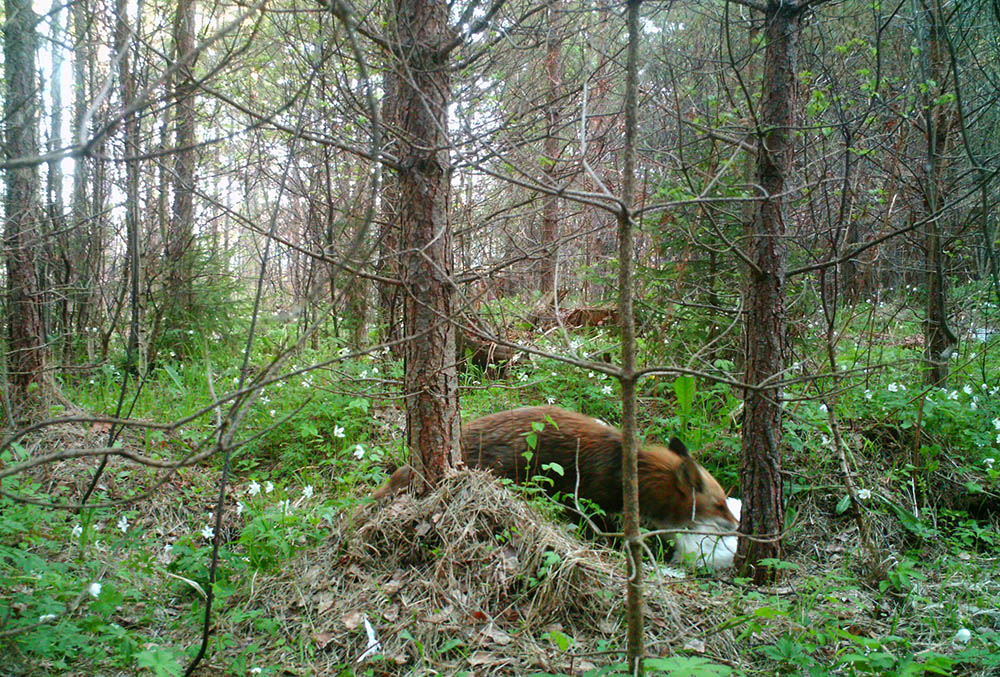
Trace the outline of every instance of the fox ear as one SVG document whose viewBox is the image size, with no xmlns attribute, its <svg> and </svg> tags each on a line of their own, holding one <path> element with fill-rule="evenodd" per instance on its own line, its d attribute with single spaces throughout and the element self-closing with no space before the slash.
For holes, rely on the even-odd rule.
<svg viewBox="0 0 1000 677">
<path fill-rule="evenodd" d="M 672 437 L 669 443 L 668 448 L 677 454 L 682 457 L 690 456 L 688 449 L 680 439 L 676 437 Z"/>
<path fill-rule="evenodd" d="M 702 476 L 699 466 L 689 454 L 682 459 L 681 465 L 676 470 L 676 475 L 680 484 L 691 487 L 695 493 L 702 493 L 704 488 Z"/>
</svg>

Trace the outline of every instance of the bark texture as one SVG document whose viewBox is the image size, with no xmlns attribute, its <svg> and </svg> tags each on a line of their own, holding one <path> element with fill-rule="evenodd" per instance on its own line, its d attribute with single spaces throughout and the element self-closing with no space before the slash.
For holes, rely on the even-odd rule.
<svg viewBox="0 0 1000 677">
<path fill-rule="evenodd" d="M 5 223 L 3 249 L 6 258 L 8 335 L 7 372 L 10 384 L 9 401 L 15 418 L 25 414 L 40 393 L 46 360 L 43 336 L 42 298 L 36 267 L 36 251 L 40 246 L 41 209 L 37 165 L 5 170 Z M 6 0 L 4 30 L 4 120 L 6 129 L 4 154 L 7 159 L 34 157 L 38 155 L 38 124 L 39 106 L 35 64 L 36 46 L 36 17 L 29 0 Z"/>
<path fill-rule="evenodd" d="M 751 574 L 757 584 L 772 581 L 775 569 L 758 565 L 762 558 L 781 558 L 781 542 L 775 538 L 784 525 L 783 484 L 781 473 L 782 421 L 782 390 L 778 385 L 784 365 L 785 352 L 786 296 L 784 190 L 792 157 L 791 130 L 795 100 L 796 56 L 801 17 L 798 3 L 777 0 L 767 2 L 765 38 L 766 44 L 757 162 L 756 182 L 763 194 L 748 226 L 748 254 L 753 264 L 749 271 L 745 305 L 745 382 L 758 387 L 745 391 L 741 478 L 745 506 L 740 531 L 748 535 L 772 537 L 773 541 L 761 542 L 741 538 L 736 560 L 737 569 L 744 575 Z"/>
<path fill-rule="evenodd" d="M 559 136 L 561 98 L 562 94 L 562 70 L 561 37 L 558 30 L 558 20 L 559 0 L 551 0 L 547 9 L 548 15 L 548 33 L 546 37 L 546 55 L 545 64 L 547 85 L 546 118 L 546 135 L 543 154 L 544 172 L 549 186 L 556 187 L 559 181 L 558 161 L 561 147 Z M 544 247 L 541 264 L 540 289 L 543 294 L 554 289 L 558 261 L 559 219 L 560 202 L 558 196 L 548 194 L 544 199 L 542 222 L 541 243 Z"/>
<path fill-rule="evenodd" d="M 451 229 L 448 216 L 450 170 L 447 110 L 450 100 L 448 4 L 440 0 L 395 0 L 398 43 L 397 97 L 399 170 L 397 180 L 402 247 L 401 274 L 404 295 L 405 361 L 404 383 L 407 406 L 407 435 L 418 493 L 424 493 L 444 475 L 447 469 L 461 464 L 458 386 L 455 359 L 455 328 L 451 321 L 455 304 Z"/>
</svg>

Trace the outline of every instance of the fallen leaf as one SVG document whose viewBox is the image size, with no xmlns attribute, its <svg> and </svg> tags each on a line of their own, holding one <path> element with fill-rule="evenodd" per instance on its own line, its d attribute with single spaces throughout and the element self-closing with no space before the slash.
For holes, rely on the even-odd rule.
<svg viewBox="0 0 1000 677">
<path fill-rule="evenodd" d="M 364 616 L 360 611 L 355 610 L 344 614 L 341 618 L 342 622 L 348 630 L 354 630 L 362 623 Z"/>
<path fill-rule="evenodd" d="M 440 610 L 427 616 L 427 620 L 432 623 L 442 624 L 450 620 L 454 613 L 454 608 L 450 605 L 449 605 Z"/>
<path fill-rule="evenodd" d="M 337 599 L 331 592 L 323 592 L 314 596 L 315 604 L 317 608 L 317 613 L 321 615 L 327 613 L 336 605 Z"/>
<path fill-rule="evenodd" d="M 691 639 L 684 644 L 684 648 L 694 651 L 698 653 L 704 653 L 706 649 L 705 642 L 700 639 Z"/>
<path fill-rule="evenodd" d="M 102 435 L 109 432 L 112 428 L 112 424 L 109 422 L 98 421 L 100 422 L 94 422 L 91 427 L 91 432 L 98 435 Z"/>
<path fill-rule="evenodd" d="M 389 622 L 394 622 L 398 619 L 400 611 L 400 605 L 396 603 L 381 613 L 385 620 Z"/>
<path fill-rule="evenodd" d="M 493 664 L 495 660 L 488 652 L 477 652 L 468 658 L 469 664 L 474 667 Z"/>
<path fill-rule="evenodd" d="M 512 639 L 508 634 L 491 624 L 487 628 L 482 631 L 482 634 L 498 645 L 503 646 L 510 643 Z"/>
<path fill-rule="evenodd" d="M 325 649 L 328 644 L 335 638 L 335 633 L 312 633 L 312 639 L 320 649 Z"/>
</svg>

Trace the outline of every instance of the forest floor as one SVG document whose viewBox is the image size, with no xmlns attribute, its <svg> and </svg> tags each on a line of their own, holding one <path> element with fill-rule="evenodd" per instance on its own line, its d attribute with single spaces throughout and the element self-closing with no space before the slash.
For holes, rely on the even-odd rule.
<svg viewBox="0 0 1000 677">
<path fill-rule="evenodd" d="M 365 417 L 374 431 L 366 449 L 344 441 L 339 454 L 323 453 L 330 440 L 287 445 L 296 461 L 247 453 L 235 465 L 227 491 L 208 650 L 195 675 L 623 675 L 625 562 L 616 545 L 586 535 L 538 489 L 507 486 L 484 472 L 458 472 L 421 500 L 404 495 L 378 503 L 367 497 L 386 475 L 374 442 L 401 426 L 388 406 Z M 991 457 L 977 465 L 939 451 L 916 456 L 910 429 L 858 418 L 842 425 L 868 493 L 860 515 L 846 498 L 841 468 L 818 434 L 789 449 L 785 462 L 787 530 L 775 585 L 757 586 L 728 569 L 674 576 L 664 564 L 646 564 L 646 649 L 652 674 L 1000 675 L 1000 504 Z M 1 601 L 11 622 L 0 675 L 182 675 L 200 646 L 221 470 L 216 461 L 182 469 L 159 485 L 155 470 L 112 456 L 96 488 L 95 499 L 112 507 L 82 515 L 9 501 L 0 512 L 0 554 L 7 576 Z M 4 489 L 45 503 L 83 495 L 95 467 L 91 458 L 48 462 Z M 23 450 L 94 448 L 105 444 L 106 423 L 49 425 Z M 172 458 L 187 452 L 189 440 L 128 429 L 117 442 L 131 453 Z M 289 430 L 314 438 L 314 418 L 274 434 L 286 444 Z M 942 407 L 961 404 L 942 393 Z"/>
</svg>

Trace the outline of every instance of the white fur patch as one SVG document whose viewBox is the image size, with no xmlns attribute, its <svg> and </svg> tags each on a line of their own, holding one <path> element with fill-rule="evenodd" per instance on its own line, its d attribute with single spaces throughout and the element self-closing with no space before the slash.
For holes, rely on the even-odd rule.
<svg viewBox="0 0 1000 677">
<path fill-rule="evenodd" d="M 739 539 L 735 536 L 727 536 L 723 537 L 680 532 L 674 535 L 676 546 L 672 561 L 712 569 L 722 569 L 732 565 Z M 727 498 L 727 505 L 738 521 L 741 513 L 741 500 L 734 498 Z M 704 531 L 717 529 L 716 525 L 701 525 L 695 524 L 693 528 Z"/>
</svg>

